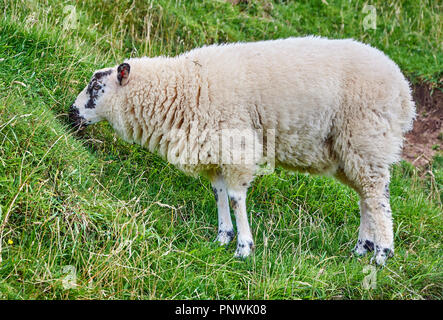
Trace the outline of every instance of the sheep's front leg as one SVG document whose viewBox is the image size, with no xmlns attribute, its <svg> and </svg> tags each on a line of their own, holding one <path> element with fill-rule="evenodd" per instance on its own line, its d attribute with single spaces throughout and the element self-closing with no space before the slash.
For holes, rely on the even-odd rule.
<svg viewBox="0 0 443 320">
<path fill-rule="evenodd" d="M 212 182 L 212 187 L 217 204 L 218 212 L 218 234 L 216 240 L 221 245 L 225 245 L 229 243 L 234 237 L 233 225 L 231 219 L 228 198 L 227 190 L 223 179 L 221 176 L 217 176 Z"/>
<path fill-rule="evenodd" d="M 246 189 L 240 191 L 236 191 L 228 190 L 231 206 L 233 210 L 235 215 L 238 235 L 237 242 L 237 248 L 235 254 L 236 257 L 244 258 L 249 256 L 254 247 L 253 239 L 249 225 L 246 208 Z"/>
</svg>

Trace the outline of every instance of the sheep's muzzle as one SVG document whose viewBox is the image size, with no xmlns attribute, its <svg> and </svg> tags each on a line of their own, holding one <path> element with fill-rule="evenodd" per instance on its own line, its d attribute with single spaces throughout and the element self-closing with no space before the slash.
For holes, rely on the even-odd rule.
<svg viewBox="0 0 443 320">
<path fill-rule="evenodd" d="M 69 110 L 69 120 L 73 127 L 77 130 L 83 130 L 87 125 L 86 120 L 82 117 L 79 115 L 79 111 L 78 108 L 73 105 L 72 104 Z"/>
</svg>

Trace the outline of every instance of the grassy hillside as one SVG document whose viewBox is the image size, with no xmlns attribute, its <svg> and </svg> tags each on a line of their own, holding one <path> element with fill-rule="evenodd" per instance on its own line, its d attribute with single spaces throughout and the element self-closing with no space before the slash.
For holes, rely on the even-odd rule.
<svg viewBox="0 0 443 320">
<path fill-rule="evenodd" d="M 438 87 L 443 68 L 441 7 L 437 1 L 394 1 L 388 7 L 383 0 L 371 2 L 377 10 L 377 29 L 364 30 L 362 22 L 367 14 L 362 11 L 366 3 L 361 1 L 254 1 L 236 6 L 220 1 L 102 1 L 4 1 L 0 3 L 0 176 L 0 299 L 98 298 L 107 299 L 220 299 L 293 299 L 304 298 L 375 299 L 443 299 L 442 232 L 443 228 L 442 209 L 443 157 L 436 157 L 428 169 L 419 171 L 404 161 L 392 169 L 391 202 L 395 223 L 396 255 L 385 268 L 376 270 L 376 288 L 367 290 L 363 284 L 370 257 L 359 259 L 349 253 L 356 241 L 359 222 L 357 196 L 353 191 L 330 178 L 288 174 L 280 170 L 256 180 L 249 192 L 247 204 L 256 245 L 255 256 L 245 261 L 232 258 L 236 244 L 221 249 L 214 242 L 217 225 L 215 202 L 208 181 L 188 177 L 146 150 L 126 143 L 116 137 L 109 125 L 101 124 L 89 128 L 84 136 L 73 135 L 67 122 L 66 111 L 95 69 L 116 64 L 130 56 L 174 55 L 196 46 L 217 42 L 258 40 L 312 34 L 338 38 L 352 37 L 382 49 L 397 63 L 412 81 L 428 81 Z"/>
</svg>

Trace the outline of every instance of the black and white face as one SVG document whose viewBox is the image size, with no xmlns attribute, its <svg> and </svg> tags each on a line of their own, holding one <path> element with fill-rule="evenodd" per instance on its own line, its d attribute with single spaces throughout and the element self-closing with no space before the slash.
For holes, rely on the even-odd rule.
<svg viewBox="0 0 443 320">
<path fill-rule="evenodd" d="M 105 120 L 104 116 L 106 112 L 106 108 L 110 108 L 108 104 L 113 102 L 108 96 L 113 96 L 110 93 L 116 92 L 118 86 L 122 86 L 123 82 L 128 79 L 130 66 L 126 63 L 125 63 L 116 68 L 103 69 L 95 72 L 90 82 L 77 97 L 75 101 L 71 106 L 69 112 L 69 119 L 76 129 L 80 130 L 84 129 L 88 125 L 96 123 L 100 121 Z"/>
</svg>

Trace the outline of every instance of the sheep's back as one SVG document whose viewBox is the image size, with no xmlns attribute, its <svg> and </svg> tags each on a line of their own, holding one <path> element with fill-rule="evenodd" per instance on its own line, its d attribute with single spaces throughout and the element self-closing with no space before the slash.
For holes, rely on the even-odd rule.
<svg viewBox="0 0 443 320">
<path fill-rule="evenodd" d="M 348 117 L 358 116 L 361 120 L 372 117 L 374 112 L 378 113 L 390 123 L 401 123 L 399 127 L 406 127 L 411 121 L 414 113 L 410 105 L 404 106 L 406 101 L 410 101 L 409 86 L 396 64 L 380 51 L 371 47 L 352 40 L 331 40 L 313 37 L 308 37 L 250 43 L 241 43 L 206 47 L 194 50 L 184 55 L 188 59 L 192 60 L 200 66 L 203 82 L 207 82 L 210 108 L 217 109 L 225 126 L 258 126 L 265 130 L 276 130 L 276 155 L 278 161 L 296 166 L 310 166 L 327 152 L 325 144 L 334 130 L 346 129 L 344 125 Z"/>
</svg>

